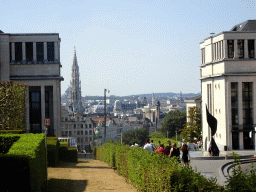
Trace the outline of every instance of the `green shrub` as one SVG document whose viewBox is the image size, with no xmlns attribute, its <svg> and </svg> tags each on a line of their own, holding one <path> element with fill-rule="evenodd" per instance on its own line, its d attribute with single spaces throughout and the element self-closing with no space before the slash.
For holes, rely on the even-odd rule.
<svg viewBox="0 0 256 192">
<path fill-rule="evenodd" d="M 216 184 L 216 179 L 207 179 L 199 173 L 194 172 L 191 167 L 183 167 L 179 164 L 177 159 L 173 158 L 164 157 L 160 157 L 154 153 L 149 153 L 141 148 L 135 148 L 137 147 L 130 148 L 130 147 L 113 143 L 106 143 L 102 146 L 98 147 L 95 151 L 97 159 L 104 161 L 115 167 L 118 173 L 122 175 L 128 179 L 138 190 L 143 191 L 211 191 L 223 191 L 225 188 Z"/>
<path fill-rule="evenodd" d="M 0 154 L 0 160 L 1 164 L 0 168 L 1 176 L 0 174 L 1 186 L 1 190 L 6 191 L 19 191 L 22 187 L 22 190 L 27 191 L 33 191 L 35 192 L 46 191 L 47 175 L 46 159 L 45 136 L 44 134 L 28 134 L 16 135 L 13 134 L 9 135 L 0 135 L 0 137 L 18 137 L 20 138 L 13 143 L 8 152 L 4 154 Z M 21 185 L 15 184 L 16 180 L 23 184 Z"/>
<path fill-rule="evenodd" d="M 155 145 L 156 145 L 157 148 L 158 142 L 159 141 L 164 144 L 165 148 L 167 145 L 167 141 L 171 141 L 171 145 L 174 141 L 176 144 L 178 148 L 178 142 L 180 141 L 173 140 L 169 138 L 151 138 L 150 141 L 153 140 Z"/>
<path fill-rule="evenodd" d="M 47 154 L 48 166 L 56 167 L 59 163 L 59 148 L 60 144 L 58 138 L 59 137 L 47 137 Z"/>
<path fill-rule="evenodd" d="M 73 147 L 69 147 L 64 145 L 65 146 L 60 146 L 59 149 L 59 161 L 69 162 L 73 162 L 76 163 L 77 161 L 77 148 Z"/>
</svg>

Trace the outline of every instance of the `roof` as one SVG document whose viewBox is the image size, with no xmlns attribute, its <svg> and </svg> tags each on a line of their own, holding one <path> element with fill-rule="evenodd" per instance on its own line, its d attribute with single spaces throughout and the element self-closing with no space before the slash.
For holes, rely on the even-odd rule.
<svg viewBox="0 0 256 192">
<path fill-rule="evenodd" d="M 190 100 L 197 101 L 201 101 L 202 100 L 202 96 L 201 95 L 197 95 L 199 96 L 192 97 L 185 100 L 185 102 L 188 101 L 192 101 Z"/>
<path fill-rule="evenodd" d="M 247 32 L 251 32 L 256 31 L 256 20 L 249 20 L 245 21 L 241 23 L 234 26 L 230 31 L 238 31 L 245 32 L 243 31 Z"/>
<path fill-rule="evenodd" d="M 104 120 L 104 118 L 98 117 L 96 118 L 92 118 L 92 120 L 98 122 L 99 121 L 103 122 Z M 106 121 L 109 121 L 111 119 L 107 118 L 106 117 Z"/>
</svg>

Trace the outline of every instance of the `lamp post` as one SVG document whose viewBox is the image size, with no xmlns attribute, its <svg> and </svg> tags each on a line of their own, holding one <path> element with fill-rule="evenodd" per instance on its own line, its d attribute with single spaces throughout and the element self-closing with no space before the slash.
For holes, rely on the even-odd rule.
<svg viewBox="0 0 256 192">
<path fill-rule="evenodd" d="M 104 126 L 104 142 L 105 144 L 106 134 L 106 95 L 107 89 L 104 89 L 104 123 L 105 121 Z M 110 91 L 111 90 L 108 90 L 108 94 Z"/>
</svg>

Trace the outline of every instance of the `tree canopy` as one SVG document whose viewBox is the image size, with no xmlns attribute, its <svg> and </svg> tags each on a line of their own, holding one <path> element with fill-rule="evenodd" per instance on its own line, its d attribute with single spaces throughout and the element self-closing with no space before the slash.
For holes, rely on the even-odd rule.
<svg viewBox="0 0 256 192">
<path fill-rule="evenodd" d="M 200 108 L 196 107 L 194 107 L 189 110 L 188 118 L 190 118 L 190 121 L 186 123 L 183 130 L 182 131 L 182 135 L 185 139 L 186 141 L 190 142 L 194 142 L 202 139 L 202 126 L 201 121 L 202 117 Z"/>
<path fill-rule="evenodd" d="M 141 129 L 132 130 L 126 131 L 126 132 L 122 134 L 122 140 L 123 144 L 130 145 L 134 143 L 132 142 L 135 142 L 141 146 L 144 144 L 145 144 L 146 140 L 149 139 L 149 132 L 145 129 L 147 128 L 143 128 Z"/>
<path fill-rule="evenodd" d="M 180 112 L 179 110 L 176 110 L 168 112 L 163 121 L 162 126 L 160 130 L 162 133 L 167 134 L 167 130 L 168 132 L 168 138 L 172 137 L 176 135 L 176 132 L 174 131 L 178 131 L 179 134 L 180 132 L 180 130 L 183 129 L 184 125 L 186 122 L 186 112 Z"/>
</svg>

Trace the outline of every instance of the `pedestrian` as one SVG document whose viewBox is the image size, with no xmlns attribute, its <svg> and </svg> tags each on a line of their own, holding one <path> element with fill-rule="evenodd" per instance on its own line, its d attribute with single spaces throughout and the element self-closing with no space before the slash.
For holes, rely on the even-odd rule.
<svg viewBox="0 0 256 192">
<path fill-rule="evenodd" d="M 170 154 L 171 147 L 172 149 L 171 142 L 172 141 L 167 141 L 167 146 L 165 148 L 167 152 L 167 156 L 168 155 Z"/>
<path fill-rule="evenodd" d="M 181 148 L 181 141 L 178 142 L 179 148 Z"/>
<path fill-rule="evenodd" d="M 187 142 L 187 147 L 189 151 L 190 148 L 190 144 L 191 143 Z"/>
<path fill-rule="evenodd" d="M 160 147 L 154 152 L 159 154 L 158 155 L 159 157 L 163 157 L 161 156 L 165 155 L 163 156 L 167 155 L 167 150 L 165 149 L 163 144 L 161 143 L 160 142 Z"/>
<path fill-rule="evenodd" d="M 182 153 L 183 151 L 182 157 L 184 164 L 184 166 L 188 166 L 188 148 L 186 144 L 184 144 L 182 148 Z"/>
<path fill-rule="evenodd" d="M 202 145 L 200 139 L 198 144 L 199 148 L 200 150 Z"/>
<path fill-rule="evenodd" d="M 174 157 L 174 156 L 178 158 L 179 158 L 180 154 L 180 149 L 176 147 L 176 143 L 175 142 L 172 144 L 172 148 L 169 155 L 170 157 Z"/>
<path fill-rule="evenodd" d="M 213 156 L 213 152 L 211 144 L 208 151 L 209 151 L 209 154 L 211 158 Z"/>
<path fill-rule="evenodd" d="M 154 143 L 152 139 L 150 144 L 152 145 L 153 150 L 157 149 L 156 148 L 155 144 Z"/>
<path fill-rule="evenodd" d="M 151 140 L 147 139 L 146 142 L 146 143 L 143 148 L 145 150 L 147 150 L 151 153 L 153 150 L 153 148 L 149 141 Z"/>
<path fill-rule="evenodd" d="M 158 142 L 157 149 L 161 147 L 160 146 L 161 142 L 159 140 Z"/>
</svg>

